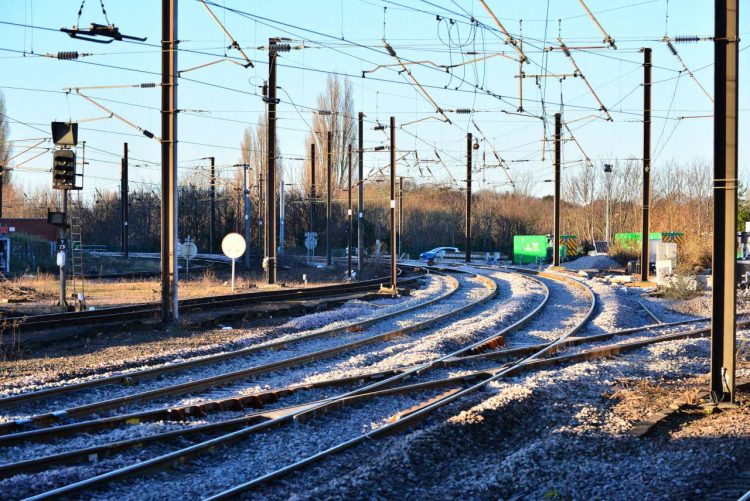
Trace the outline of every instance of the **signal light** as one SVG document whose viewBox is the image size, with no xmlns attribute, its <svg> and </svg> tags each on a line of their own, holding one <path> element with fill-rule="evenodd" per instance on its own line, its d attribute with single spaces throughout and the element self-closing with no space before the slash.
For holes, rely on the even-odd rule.
<svg viewBox="0 0 750 501">
<path fill-rule="evenodd" d="M 76 158 L 74 150 L 64 149 L 53 151 L 53 189 L 60 189 L 65 190 L 72 189 L 76 189 L 75 183 L 76 177 Z"/>
</svg>

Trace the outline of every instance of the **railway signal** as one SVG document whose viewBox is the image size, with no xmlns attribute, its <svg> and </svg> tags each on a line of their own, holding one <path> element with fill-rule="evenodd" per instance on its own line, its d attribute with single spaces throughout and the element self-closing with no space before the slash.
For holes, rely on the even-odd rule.
<svg viewBox="0 0 750 501">
<path fill-rule="evenodd" d="M 76 189 L 75 185 L 76 177 L 76 156 L 74 151 L 69 149 L 61 149 L 53 152 L 53 189 L 64 190 Z"/>
</svg>

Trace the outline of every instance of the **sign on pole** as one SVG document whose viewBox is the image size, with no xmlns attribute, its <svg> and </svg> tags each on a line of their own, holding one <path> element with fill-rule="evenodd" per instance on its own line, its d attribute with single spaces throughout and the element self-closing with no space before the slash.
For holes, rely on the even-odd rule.
<svg viewBox="0 0 750 501">
<path fill-rule="evenodd" d="M 244 237 L 237 233 L 228 233 L 223 239 L 221 244 L 223 253 L 228 257 L 232 259 L 232 269 L 231 286 L 233 292 L 235 289 L 235 261 L 245 253 L 246 249 L 246 243 Z"/>
<path fill-rule="evenodd" d="M 178 246 L 179 255 L 185 259 L 186 263 L 186 276 L 189 280 L 189 261 L 197 255 L 198 251 L 197 247 L 191 239 L 191 237 L 187 237 L 182 245 Z"/>
</svg>

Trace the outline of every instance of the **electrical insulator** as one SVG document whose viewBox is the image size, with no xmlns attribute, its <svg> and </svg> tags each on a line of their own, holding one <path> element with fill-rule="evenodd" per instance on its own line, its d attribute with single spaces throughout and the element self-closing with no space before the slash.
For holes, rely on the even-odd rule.
<svg viewBox="0 0 750 501">
<path fill-rule="evenodd" d="M 677 56 L 677 52 L 673 45 L 672 45 L 671 41 L 667 41 L 667 46 L 674 56 Z"/>
<path fill-rule="evenodd" d="M 142 83 L 138 86 L 141 88 L 154 88 L 156 87 L 156 83 Z"/>
<path fill-rule="evenodd" d="M 455 113 L 460 114 L 469 114 L 471 113 L 471 109 L 457 109 L 456 108 Z"/>
<path fill-rule="evenodd" d="M 700 42 L 701 38 L 697 36 L 677 36 L 673 38 L 676 43 L 695 43 Z"/>
<path fill-rule="evenodd" d="M 74 60 L 79 58 L 79 53 L 76 51 L 62 51 L 57 53 L 57 58 L 60 60 Z"/>
<path fill-rule="evenodd" d="M 288 52 L 292 49 L 290 44 L 279 44 L 275 43 L 270 45 L 269 49 L 277 53 L 282 52 Z"/>
<path fill-rule="evenodd" d="M 396 54 L 395 50 L 387 43 L 385 43 L 385 47 L 387 52 L 393 57 L 397 57 Z"/>
</svg>

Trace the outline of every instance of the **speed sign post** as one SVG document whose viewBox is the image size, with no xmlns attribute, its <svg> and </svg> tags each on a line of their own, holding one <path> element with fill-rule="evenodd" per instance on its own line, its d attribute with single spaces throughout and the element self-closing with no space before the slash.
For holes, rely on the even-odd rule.
<svg viewBox="0 0 750 501">
<path fill-rule="evenodd" d="M 183 244 L 178 246 L 178 251 L 180 256 L 184 258 L 186 262 L 186 278 L 189 279 L 189 263 L 191 259 L 195 258 L 198 252 L 197 246 L 195 244 L 191 239 L 192 238 L 188 236 Z"/>
<path fill-rule="evenodd" d="M 224 254 L 232 260 L 231 291 L 235 291 L 235 265 L 236 259 L 242 256 L 246 250 L 246 243 L 244 237 L 238 233 L 229 233 L 223 238 L 221 246 Z"/>
</svg>

